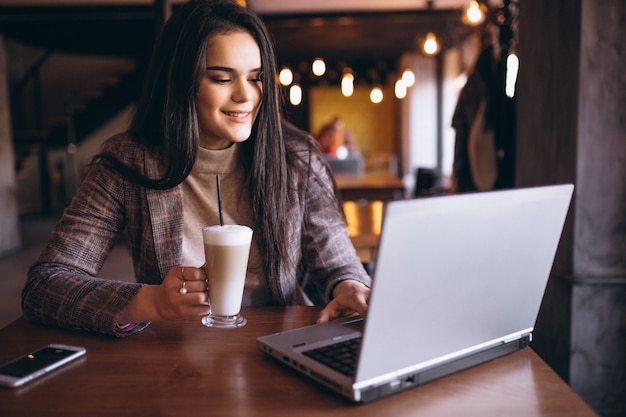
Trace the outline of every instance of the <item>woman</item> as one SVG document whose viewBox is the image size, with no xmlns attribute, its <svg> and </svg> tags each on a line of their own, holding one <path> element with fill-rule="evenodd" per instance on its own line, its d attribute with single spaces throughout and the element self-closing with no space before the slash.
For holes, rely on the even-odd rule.
<svg viewBox="0 0 626 417">
<path fill-rule="evenodd" d="M 30 269 L 22 295 L 22 309 L 29 320 L 51 325 L 84 329 L 124 337 L 146 327 L 150 321 L 205 316 L 209 311 L 201 232 L 201 227 L 218 222 L 214 175 L 221 177 L 225 221 L 252 226 L 254 233 L 244 293 L 244 305 L 279 305 L 311 303 L 302 288 L 312 284 L 328 302 L 318 318 L 321 323 L 348 311 L 366 314 L 370 282 L 349 240 L 331 175 L 313 138 L 281 122 L 274 55 L 269 36 L 259 18 L 230 0 L 197 0 L 180 7 L 166 25 L 156 45 L 143 94 L 128 132 L 109 139 L 94 159 L 88 175 L 55 228 L 38 261 Z M 137 283 L 120 282 L 96 277 L 118 235 L 124 231 L 129 242 Z M 184 282 L 187 293 L 178 292 Z"/>
</svg>

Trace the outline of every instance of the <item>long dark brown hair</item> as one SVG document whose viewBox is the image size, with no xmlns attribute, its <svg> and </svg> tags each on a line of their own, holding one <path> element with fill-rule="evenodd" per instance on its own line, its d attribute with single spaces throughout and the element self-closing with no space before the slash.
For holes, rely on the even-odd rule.
<svg viewBox="0 0 626 417">
<path fill-rule="evenodd" d="M 280 270 L 288 260 L 286 229 L 281 218 L 286 211 L 288 203 L 287 174 L 287 152 L 281 126 L 279 89 L 276 80 L 276 64 L 272 41 L 262 21 L 250 11 L 231 0 L 192 0 L 176 10 L 164 27 L 157 41 L 147 73 L 143 93 L 138 101 L 129 132 L 133 140 L 159 153 L 163 159 L 163 175 L 159 178 L 150 178 L 125 164 L 110 154 L 99 154 L 93 159 L 103 161 L 134 182 L 151 189 L 169 189 L 178 185 L 188 176 L 195 162 L 199 140 L 196 100 L 200 79 L 205 70 L 206 49 L 213 36 L 244 30 L 254 38 L 260 50 L 262 65 L 262 103 L 249 139 L 241 144 L 243 161 L 247 171 L 246 182 L 255 219 L 256 234 L 266 275 L 275 303 L 284 303 L 280 286 Z"/>
</svg>

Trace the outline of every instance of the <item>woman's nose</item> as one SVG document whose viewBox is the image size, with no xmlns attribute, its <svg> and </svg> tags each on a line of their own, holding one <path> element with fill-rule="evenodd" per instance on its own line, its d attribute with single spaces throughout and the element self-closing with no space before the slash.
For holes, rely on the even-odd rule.
<svg viewBox="0 0 626 417">
<path fill-rule="evenodd" d="M 237 81 L 232 97 L 234 101 L 239 102 L 244 102 L 252 100 L 254 96 L 254 85 L 249 82 L 246 78 L 245 80 L 241 80 Z"/>
</svg>

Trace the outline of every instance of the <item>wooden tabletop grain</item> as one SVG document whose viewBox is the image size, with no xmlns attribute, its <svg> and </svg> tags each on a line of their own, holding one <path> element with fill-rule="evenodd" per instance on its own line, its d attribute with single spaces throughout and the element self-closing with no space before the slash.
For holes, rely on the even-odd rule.
<svg viewBox="0 0 626 417">
<path fill-rule="evenodd" d="M 243 328 L 231 330 L 206 328 L 197 320 L 153 323 L 144 331 L 122 340 L 85 332 L 34 325 L 21 318 L 0 330 L 0 364 L 50 342 L 86 346 L 87 354 L 84 359 L 19 389 L 0 389 L 0 416 L 7 416 L 259 416 L 341 416 L 422 416 L 555 416 L 584 417 L 596 415 L 586 403 L 576 394 L 529 348 L 490 362 L 365 405 L 356 405 L 309 380 L 258 350 L 255 339 L 259 336 L 313 323 L 320 310 L 314 307 L 243 308 L 248 324 Z"/>
</svg>

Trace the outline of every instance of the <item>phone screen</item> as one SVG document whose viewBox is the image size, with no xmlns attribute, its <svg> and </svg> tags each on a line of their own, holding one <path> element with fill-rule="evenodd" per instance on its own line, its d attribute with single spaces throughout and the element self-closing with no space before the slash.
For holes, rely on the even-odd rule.
<svg viewBox="0 0 626 417">
<path fill-rule="evenodd" d="M 0 385 L 11 386 L 13 387 L 21 385 L 81 356 L 85 353 L 85 349 L 80 347 L 57 345 L 49 345 L 38 350 L 32 353 L 27 354 L 17 359 L 0 366 Z"/>
<path fill-rule="evenodd" d="M 22 377 L 28 375 L 46 367 L 56 362 L 76 354 L 76 351 L 50 347 L 46 347 L 42 349 L 27 355 L 15 361 L 2 366 L 0 366 L 0 374 L 18 377 Z"/>
</svg>

